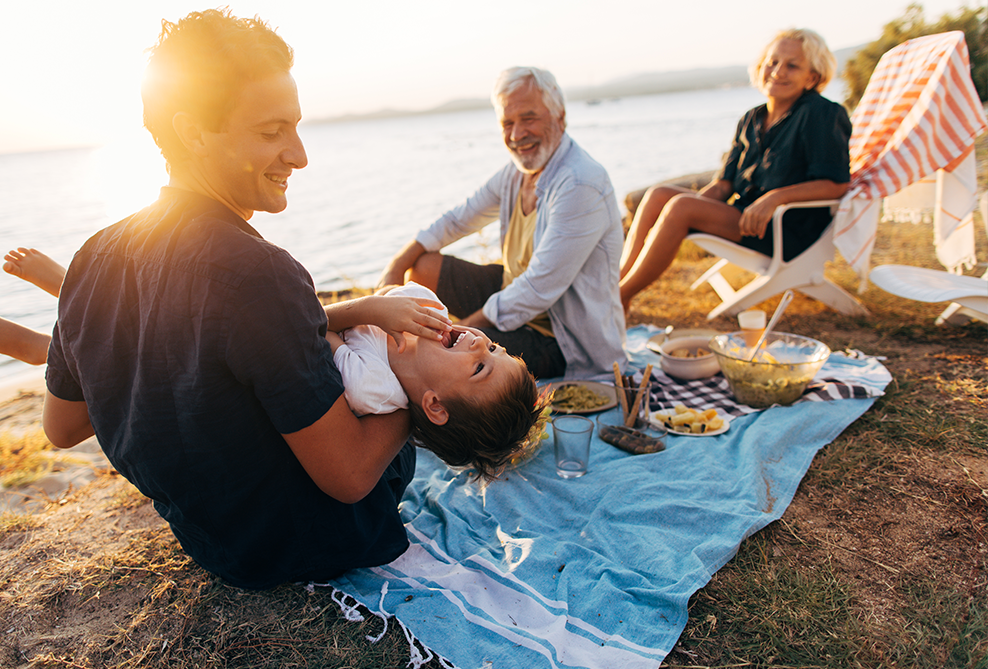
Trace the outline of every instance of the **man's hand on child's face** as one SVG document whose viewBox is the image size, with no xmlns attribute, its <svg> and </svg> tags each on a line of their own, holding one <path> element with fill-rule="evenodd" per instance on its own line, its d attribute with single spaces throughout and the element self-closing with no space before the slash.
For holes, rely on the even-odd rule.
<svg viewBox="0 0 988 669">
<path fill-rule="evenodd" d="M 451 330 L 452 322 L 442 312 L 443 305 L 439 301 L 408 297 L 396 297 L 381 296 L 379 320 L 374 322 L 395 340 L 399 353 L 403 352 L 405 347 L 404 332 L 427 339 L 440 340 L 442 333 Z"/>
</svg>

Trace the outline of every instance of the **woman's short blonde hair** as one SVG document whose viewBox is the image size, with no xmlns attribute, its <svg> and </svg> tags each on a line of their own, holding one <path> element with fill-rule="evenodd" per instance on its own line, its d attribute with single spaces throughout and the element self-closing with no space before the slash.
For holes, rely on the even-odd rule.
<svg viewBox="0 0 988 669">
<path fill-rule="evenodd" d="M 814 90 L 821 93 L 835 76 L 837 67 L 836 58 L 819 34 L 809 29 L 788 29 L 779 32 L 763 49 L 756 60 L 749 68 L 750 81 L 755 88 L 761 91 L 763 87 L 763 66 L 773 46 L 782 40 L 789 39 L 800 42 L 805 56 L 809 63 L 811 70 L 819 76 L 819 80 Z"/>
</svg>

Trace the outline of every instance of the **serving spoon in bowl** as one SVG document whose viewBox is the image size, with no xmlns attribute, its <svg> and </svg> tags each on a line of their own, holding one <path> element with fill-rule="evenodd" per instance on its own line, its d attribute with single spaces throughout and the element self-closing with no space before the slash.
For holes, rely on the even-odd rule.
<svg viewBox="0 0 988 669">
<path fill-rule="evenodd" d="M 782 315 L 786 308 L 793 298 L 793 290 L 786 290 L 781 299 L 780 302 L 766 327 L 760 336 L 752 350 L 747 362 L 752 362 L 756 356 L 758 351 L 764 343 L 768 335 L 773 329 Z"/>
</svg>

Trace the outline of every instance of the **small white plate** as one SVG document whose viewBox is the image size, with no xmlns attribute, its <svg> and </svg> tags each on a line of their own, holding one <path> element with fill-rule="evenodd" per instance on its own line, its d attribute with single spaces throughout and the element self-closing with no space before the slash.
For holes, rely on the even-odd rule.
<svg viewBox="0 0 988 669">
<path fill-rule="evenodd" d="M 715 436 L 727 432 L 730 428 L 732 417 L 718 411 L 718 417 L 724 421 L 723 426 L 719 429 L 702 433 L 693 433 L 681 432 L 674 429 L 668 428 L 668 434 L 672 435 L 690 437 L 704 437 Z M 656 421 L 653 417 L 657 415 L 661 415 L 667 417 L 676 415 L 674 410 L 661 410 L 650 413 L 649 422 L 665 427 L 661 420 Z"/>
</svg>

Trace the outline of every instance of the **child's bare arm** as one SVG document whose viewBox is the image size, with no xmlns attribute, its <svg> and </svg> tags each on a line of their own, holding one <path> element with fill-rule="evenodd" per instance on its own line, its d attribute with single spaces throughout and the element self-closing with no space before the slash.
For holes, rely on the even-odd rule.
<svg viewBox="0 0 988 669">
<path fill-rule="evenodd" d="M 379 295 L 373 295 L 324 306 L 330 331 L 340 332 L 356 325 L 366 324 L 378 326 L 394 339 L 400 351 L 404 349 L 404 332 L 421 337 L 439 339 L 442 333 L 450 329 L 452 322 L 439 311 L 443 305 L 437 301 L 410 297 Z"/>
</svg>

